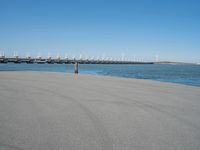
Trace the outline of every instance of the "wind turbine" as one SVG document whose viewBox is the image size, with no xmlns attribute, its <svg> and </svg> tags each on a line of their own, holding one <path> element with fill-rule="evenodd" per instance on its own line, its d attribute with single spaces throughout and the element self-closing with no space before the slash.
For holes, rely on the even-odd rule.
<svg viewBox="0 0 200 150">
<path fill-rule="evenodd" d="M 55 58 L 60 59 L 60 55 L 61 54 L 57 53 L 57 57 Z"/>
<path fill-rule="evenodd" d="M 63 58 L 68 59 L 68 57 L 67 53 L 65 53 L 65 57 Z"/>
<path fill-rule="evenodd" d="M 155 59 L 156 63 L 157 62 L 159 61 L 159 57 L 158 54 L 156 54 Z"/>
<path fill-rule="evenodd" d="M 30 58 L 30 53 L 28 52 L 26 52 L 25 58 Z"/>
<path fill-rule="evenodd" d="M 101 59 L 101 58 L 98 54 L 97 59 L 99 62 Z"/>
<path fill-rule="evenodd" d="M 0 56 L 1 58 L 5 58 L 5 54 L 4 51 L 0 51 Z"/>
<path fill-rule="evenodd" d="M 82 60 L 82 54 L 79 55 L 79 60 Z"/>
<path fill-rule="evenodd" d="M 18 58 L 19 56 L 18 57 L 18 52 L 14 51 L 13 57 Z"/>
<path fill-rule="evenodd" d="M 121 55 L 121 60 L 124 61 L 125 61 L 125 54 L 123 52 Z"/>
<path fill-rule="evenodd" d="M 47 57 L 49 59 L 51 59 L 51 53 L 49 51 Z"/>
<path fill-rule="evenodd" d="M 41 56 L 41 54 L 42 53 L 38 52 L 37 58 L 39 59 L 43 58 Z"/>
<path fill-rule="evenodd" d="M 73 60 L 76 60 L 76 58 L 74 54 L 72 57 Z"/>
<path fill-rule="evenodd" d="M 135 62 L 136 61 L 135 54 L 133 57 L 133 61 Z"/>
</svg>

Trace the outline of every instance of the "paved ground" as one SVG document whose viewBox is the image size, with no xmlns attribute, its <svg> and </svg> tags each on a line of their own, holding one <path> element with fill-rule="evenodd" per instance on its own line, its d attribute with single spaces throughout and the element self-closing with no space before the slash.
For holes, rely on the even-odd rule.
<svg viewBox="0 0 200 150">
<path fill-rule="evenodd" d="M 75 76 L 71 74 L 59 73 L 23 72 L 0 72 L 0 150 L 135 150 L 200 150 L 200 88 L 174 84 L 151 81 L 132 79 L 127 79 L 86 75 Z"/>
</svg>

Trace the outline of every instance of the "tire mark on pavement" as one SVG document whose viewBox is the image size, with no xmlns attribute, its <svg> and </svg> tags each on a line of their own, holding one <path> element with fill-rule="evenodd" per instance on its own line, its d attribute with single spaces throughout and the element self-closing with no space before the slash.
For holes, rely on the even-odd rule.
<svg viewBox="0 0 200 150">
<path fill-rule="evenodd" d="M 50 92 L 60 97 L 71 101 L 76 104 L 79 108 L 83 110 L 83 111 L 88 117 L 92 122 L 94 127 L 97 132 L 97 135 L 101 136 L 98 138 L 100 139 L 98 139 L 101 145 L 102 150 L 113 150 L 112 140 L 111 139 L 108 134 L 108 133 L 105 128 L 104 126 L 95 114 L 91 111 L 85 106 L 72 97 L 70 97 L 60 93 L 46 89 L 41 89 L 46 91 L 49 92 Z"/>
<path fill-rule="evenodd" d="M 24 150 L 20 148 L 12 145 L 2 144 L 0 144 L 0 150 Z"/>
<path fill-rule="evenodd" d="M 61 93 L 55 92 L 55 91 L 44 88 L 39 87 L 28 84 L 27 86 L 29 87 L 38 89 L 42 91 L 46 91 L 48 93 L 52 93 L 63 99 L 68 100 L 69 100 L 78 106 L 88 117 L 91 121 L 93 125 L 95 130 L 97 133 L 94 135 L 98 135 L 97 138 L 100 143 L 101 147 L 102 150 L 113 150 L 113 143 L 111 138 L 110 138 L 106 129 L 102 123 L 98 118 L 92 111 L 82 104 L 77 100 L 74 98 L 67 95 L 65 95 Z M 8 80 L 20 81 L 24 81 L 23 79 L 11 78 Z M 49 84 L 49 82 L 39 81 L 47 84 Z M 52 82 L 51 82 L 55 87 L 56 84 Z M 25 80 L 28 81 L 32 81 L 32 80 Z M 48 87 L 47 85 L 46 87 Z"/>
</svg>

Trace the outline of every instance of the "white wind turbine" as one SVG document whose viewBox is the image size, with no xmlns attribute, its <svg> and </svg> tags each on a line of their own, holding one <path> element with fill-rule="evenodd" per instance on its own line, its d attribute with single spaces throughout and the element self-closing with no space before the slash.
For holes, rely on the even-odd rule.
<svg viewBox="0 0 200 150">
<path fill-rule="evenodd" d="M 125 54 L 123 52 L 121 55 L 121 61 L 125 61 Z"/>
<path fill-rule="evenodd" d="M 69 57 L 67 53 L 65 53 L 65 57 L 63 58 L 68 59 L 69 59 Z"/>
<path fill-rule="evenodd" d="M 13 57 L 18 58 L 18 52 L 16 51 L 14 51 Z"/>
<path fill-rule="evenodd" d="M 159 60 L 159 56 L 160 55 L 156 54 L 155 59 L 156 62 L 160 61 Z"/>
<path fill-rule="evenodd" d="M 49 59 L 51 59 L 51 53 L 49 51 L 47 57 Z"/>
<path fill-rule="evenodd" d="M 56 58 L 59 59 L 61 58 L 59 53 L 58 52 Z"/>
<path fill-rule="evenodd" d="M 3 58 L 5 57 L 5 55 L 4 51 L 0 51 L 0 57 Z"/>
<path fill-rule="evenodd" d="M 82 54 L 79 55 L 79 60 L 82 60 Z"/>
<path fill-rule="evenodd" d="M 42 52 L 38 52 L 37 57 L 39 59 L 41 59 L 42 58 L 41 53 Z"/>
<path fill-rule="evenodd" d="M 30 53 L 28 52 L 26 52 L 26 56 L 24 57 L 29 58 L 30 58 Z"/>
</svg>

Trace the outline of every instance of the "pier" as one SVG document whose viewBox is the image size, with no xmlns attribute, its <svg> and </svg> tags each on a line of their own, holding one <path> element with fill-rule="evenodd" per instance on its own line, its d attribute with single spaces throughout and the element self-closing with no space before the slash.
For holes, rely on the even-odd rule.
<svg viewBox="0 0 200 150">
<path fill-rule="evenodd" d="M 33 63 L 40 64 L 74 64 L 74 73 L 77 74 L 78 74 L 78 64 L 154 64 L 154 62 L 135 61 L 119 60 L 115 60 L 97 59 L 68 59 L 70 58 L 61 59 L 60 57 L 58 58 L 50 58 L 52 57 L 44 58 L 40 57 L 34 58 L 29 57 L 31 56 L 24 58 L 20 58 L 19 56 L 11 57 L 0 56 L 0 63 L 13 63 L 18 64 L 22 63 L 33 64 Z"/>
<path fill-rule="evenodd" d="M 17 56 L 15 57 L 10 57 L 0 56 L 0 63 L 25 63 L 30 64 L 34 63 L 43 64 L 76 64 L 74 63 L 83 64 L 154 64 L 154 62 L 137 61 L 123 60 L 118 60 L 100 59 L 79 59 L 61 58 L 50 58 L 52 57 L 44 58 L 40 57 L 36 58 L 28 57 L 25 58 Z"/>
</svg>

